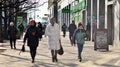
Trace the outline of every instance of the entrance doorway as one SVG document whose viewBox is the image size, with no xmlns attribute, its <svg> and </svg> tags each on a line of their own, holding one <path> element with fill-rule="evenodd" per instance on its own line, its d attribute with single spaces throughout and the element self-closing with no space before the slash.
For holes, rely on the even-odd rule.
<svg viewBox="0 0 120 67">
<path fill-rule="evenodd" d="M 113 45 L 114 35 L 114 6 L 112 5 L 108 5 L 107 11 L 108 9 L 107 16 L 107 22 L 108 34 L 108 43 L 109 45 Z"/>
</svg>

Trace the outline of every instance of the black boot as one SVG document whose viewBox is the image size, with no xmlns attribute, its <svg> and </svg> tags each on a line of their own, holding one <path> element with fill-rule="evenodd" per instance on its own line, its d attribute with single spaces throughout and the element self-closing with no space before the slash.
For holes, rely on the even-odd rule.
<svg viewBox="0 0 120 67">
<path fill-rule="evenodd" d="M 79 60 L 79 62 L 82 62 L 82 57 L 80 55 Z"/>
<path fill-rule="evenodd" d="M 58 62 L 58 60 L 56 56 L 55 57 L 55 61 Z"/>
<path fill-rule="evenodd" d="M 52 62 L 55 62 L 54 51 L 55 50 L 51 50 L 52 60 Z"/>
<path fill-rule="evenodd" d="M 53 56 L 52 58 L 52 62 L 55 62 L 55 58 Z"/>
<path fill-rule="evenodd" d="M 55 50 L 55 61 L 58 62 L 57 55 L 57 50 Z"/>
</svg>

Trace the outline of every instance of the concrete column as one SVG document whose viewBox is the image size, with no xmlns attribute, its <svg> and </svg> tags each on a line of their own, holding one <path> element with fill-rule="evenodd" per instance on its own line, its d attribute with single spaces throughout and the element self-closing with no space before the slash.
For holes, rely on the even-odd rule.
<svg viewBox="0 0 120 67">
<path fill-rule="evenodd" d="M 99 0 L 97 0 L 97 29 L 99 29 Z"/>
<path fill-rule="evenodd" d="M 107 29 L 107 8 L 108 4 L 107 6 L 108 0 L 105 0 L 105 29 Z"/>
<path fill-rule="evenodd" d="M 58 5 L 57 0 L 55 0 L 53 1 L 54 7 L 54 16 L 56 19 L 57 24 L 58 22 Z"/>
<path fill-rule="evenodd" d="M 120 48 L 119 33 L 119 24 L 120 20 L 119 22 L 120 14 L 119 16 L 120 11 L 120 7 L 118 6 L 120 6 L 117 0 L 114 4 L 114 8 L 115 6 L 114 11 L 114 19 L 115 17 L 114 24 L 114 44 L 115 48 Z"/>
<path fill-rule="evenodd" d="M 87 0 L 86 1 L 86 16 L 85 21 L 86 19 L 86 24 L 85 24 L 86 26 L 88 22 L 87 15 L 88 11 L 87 8 L 88 4 L 87 6 Z"/>
<path fill-rule="evenodd" d="M 91 0 L 91 42 L 93 39 L 93 34 L 92 36 L 93 30 L 93 0 Z"/>
</svg>

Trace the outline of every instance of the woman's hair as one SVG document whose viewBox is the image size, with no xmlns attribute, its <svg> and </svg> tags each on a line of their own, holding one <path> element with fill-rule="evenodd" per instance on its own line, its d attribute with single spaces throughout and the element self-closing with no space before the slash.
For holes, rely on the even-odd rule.
<svg viewBox="0 0 120 67">
<path fill-rule="evenodd" d="M 30 25 L 34 23 L 35 26 L 36 24 L 37 23 L 33 20 L 31 20 L 29 24 L 30 24 Z"/>
<path fill-rule="evenodd" d="M 84 29 L 84 27 L 80 21 L 78 24 L 78 27 L 82 26 Z"/>
</svg>

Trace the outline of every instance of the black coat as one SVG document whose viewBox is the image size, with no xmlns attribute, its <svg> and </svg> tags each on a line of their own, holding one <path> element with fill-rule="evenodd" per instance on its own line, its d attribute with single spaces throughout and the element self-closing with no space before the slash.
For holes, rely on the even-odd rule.
<svg viewBox="0 0 120 67">
<path fill-rule="evenodd" d="M 77 28 L 75 24 L 70 24 L 68 30 L 69 30 L 69 34 L 72 35 L 73 35 L 74 32 Z"/>
<path fill-rule="evenodd" d="M 20 24 L 18 27 L 21 33 L 22 32 L 24 31 L 24 27 L 23 24 Z"/>
<path fill-rule="evenodd" d="M 8 30 L 8 34 L 11 40 L 12 39 L 16 39 L 17 32 L 17 28 L 13 26 L 9 26 Z"/>
<path fill-rule="evenodd" d="M 29 27 L 26 32 L 24 38 L 24 43 L 25 43 L 27 39 L 27 45 L 31 47 L 37 47 L 39 43 L 39 37 L 40 39 L 39 33 L 39 29 L 38 28 L 34 26 L 35 27 Z"/>
<path fill-rule="evenodd" d="M 40 33 L 39 34 L 40 38 L 42 38 L 43 33 L 43 29 L 42 24 L 39 24 L 38 27 Z"/>
</svg>

